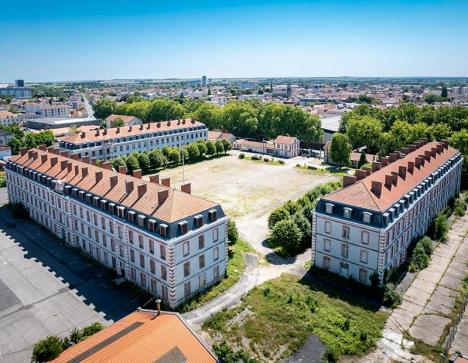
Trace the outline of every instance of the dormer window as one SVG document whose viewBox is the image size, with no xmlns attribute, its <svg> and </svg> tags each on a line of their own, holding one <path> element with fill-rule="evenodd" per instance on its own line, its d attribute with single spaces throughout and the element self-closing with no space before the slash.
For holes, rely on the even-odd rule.
<svg viewBox="0 0 468 363">
<path fill-rule="evenodd" d="M 371 221 L 372 213 L 368 212 L 363 212 L 363 222 L 365 223 L 369 223 L 367 224 L 371 223 Z"/>
<path fill-rule="evenodd" d="M 118 217 L 123 218 L 125 217 L 125 207 L 121 206 L 118 206 L 117 209 L 117 213 Z"/>
<path fill-rule="evenodd" d="M 195 228 L 199 228 L 203 226 L 203 216 L 201 214 L 194 216 L 194 224 Z"/>
<path fill-rule="evenodd" d="M 333 210 L 334 204 L 330 203 L 326 203 L 325 205 L 326 213 L 331 214 L 333 213 Z"/>
<path fill-rule="evenodd" d="M 159 229 L 159 233 L 162 237 L 166 237 L 168 234 L 168 225 L 166 224 L 160 224 Z"/>
<path fill-rule="evenodd" d="M 156 220 L 152 219 L 148 220 L 148 228 L 151 232 L 155 232 L 156 231 L 156 227 L 157 223 Z"/>
<path fill-rule="evenodd" d="M 179 228 L 181 235 L 183 235 L 187 233 L 188 231 L 188 225 L 187 221 L 183 221 L 179 223 Z"/>
<path fill-rule="evenodd" d="M 140 214 L 140 215 L 137 216 L 137 222 L 138 226 L 143 227 L 144 227 L 145 222 L 146 218 L 145 216 Z"/>
<path fill-rule="evenodd" d="M 112 202 L 108 204 L 108 209 L 109 213 L 114 214 L 115 203 L 112 203 Z"/>
<path fill-rule="evenodd" d="M 352 212 L 352 208 L 346 207 L 344 209 L 344 217 L 349 219 L 350 217 L 351 219 Z"/>
<path fill-rule="evenodd" d="M 210 222 L 215 222 L 217 219 L 217 211 L 215 209 L 211 209 L 208 213 Z"/>
<path fill-rule="evenodd" d="M 132 223 L 136 222 L 135 221 L 135 217 L 136 213 L 133 211 L 128 211 L 127 215 L 128 217 L 128 221 Z"/>
</svg>

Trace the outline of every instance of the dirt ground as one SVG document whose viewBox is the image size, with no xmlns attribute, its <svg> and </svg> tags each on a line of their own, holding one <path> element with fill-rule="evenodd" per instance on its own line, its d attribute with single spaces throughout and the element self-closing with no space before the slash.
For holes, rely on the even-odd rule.
<svg viewBox="0 0 468 363">
<path fill-rule="evenodd" d="M 196 195 L 221 204 L 228 216 L 234 219 L 242 236 L 260 253 L 266 254 L 272 251 L 261 243 L 267 238 L 267 218 L 270 212 L 287 200 L 297 198 L 316 186 L 340 178 L 336 176 L 317 173 L 295 167 L 296 163 L 301 163 L 302 158 L 290 159 L 283 165 L 272 165 L 265 162 L 240 159 L 234 154 L 184 167 L 185 181 L 192 183 L 192 194 Z M 164 170 L 161 175 L 171 177 L 171 186 L 179 188 L 183 180 L 183 168 L 179 167 L 174 169 Z"/>
</svg>

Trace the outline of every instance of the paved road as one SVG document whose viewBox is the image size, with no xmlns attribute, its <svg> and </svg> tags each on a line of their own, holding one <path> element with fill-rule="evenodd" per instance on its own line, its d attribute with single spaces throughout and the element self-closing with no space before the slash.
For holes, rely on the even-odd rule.
<svg viewBox="0 0 468 363">
<path fill-rule="evenodd" d="M 73 328 L 83 326 L 95 321 L 99 321 L 106 324 L 122 317 L 137 308 L 142 302 L 138 296 L 132 296 L 127 290 L 112 287 L 109 282 L 103 269 L 85 259 L 75 251 L 61 244 L 44 229 L 28 221 L 19 222 L 11 217 L 9 210 L 5 207 L 0 207 L 0 362 L 29 362 L 33 344 L 48 335 L 68 335 Z M 0 203 L 5 202 L 5 187 L 0 192 Z"/>
</svg>

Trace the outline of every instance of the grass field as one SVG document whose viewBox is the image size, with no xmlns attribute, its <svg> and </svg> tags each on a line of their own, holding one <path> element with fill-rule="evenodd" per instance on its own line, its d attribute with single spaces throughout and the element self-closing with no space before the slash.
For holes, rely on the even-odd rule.
<svg viewBox="0 0 468 363">
<path fill-rule="evenodd" d="M 195 309 L 219 295 L 228 289 L 237 282 L 240 278 L 244 269 L 244 262 L 243 255 L 246 251 L 251 253 L 252 249 L 246 241 L 238 240 L 236 243 L 229 247 L 229 259 L 227 267 L 227 277 L 201 294 L 196 296 L 188 302 L 180 306 L 177 310 L 180 312 L 187 312 Z"/>
<path fill-rule="evenodd" d="M 252 290 L 238 307 L 220 312 L 204 323 L 203 329 L 209 333 L 215 342 L 226 341 L 235 348 L 242 348 L 261 361 L 280 361 L 300 348 L 311 334 L 317 335 L 326 346 L 329 359 L 336 359 L 344 355 L 362 355 L 374 346 L 380 336 L 387 318 L 386 314 L 377 310 L 376 306 L 366 305 L 365 300 L 346 299 L 340 290 L 332 287 L 298 280 L 298 278 L 288 275 L 284 275 L 277 279 L 267 282 Z"/>
</svg>

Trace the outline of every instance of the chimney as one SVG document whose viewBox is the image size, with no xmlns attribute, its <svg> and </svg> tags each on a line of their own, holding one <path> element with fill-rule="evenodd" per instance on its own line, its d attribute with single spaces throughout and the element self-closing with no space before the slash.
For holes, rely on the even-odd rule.
<svg viewBox="0 0 468 363">
<path fill-rule="evenodd" d="M 388 157 L 389 157 L 389 163 L 392 163 L 397 160 L 397 158 L 396 153 L 390 153 Z"/>
<path fill-rule="evenodd" d="M 345 175 L 343 177 L 343 187 L 346 187 L 355 183 L 357 179 L 355 176 Z"/>
<path fill-rule="evenodd" d="M 132 131 L 132 127 L 131 124 L 128 128 L 128 131 L 131 132 Z"/>
<path fill-rule="evenodd" d="M 143 130 L 144 129 L 144 125 L 142 124 L 140 124 L 140 130 Z"/>
<path fill-rule="evenodd" d="M 447 140 L 442 140 L 442 142 L 444 146 L 445 149 L 448 149 L 449 143 Z"/>
<path fill-rule="evenodd" d="M 83 167 L 82 170 L 82 177 L 85 178 L 88 174 L 88 167 Z"/>
<path fill-rule="evenodd" d="M 161 312 L 161 299 L 156 299 L 157 312 L 157 316 L 159 316 Z"/>
<path fill-rule="evenodd" d="M 89 157 L 83 157 L 81 161 L 84 163 L 89 163 Z"/>
<path fill-rule="evenodd" d="M 44 164 L 47 160 L 48 157 L 47 154 L 43 154 L 42 156 L 41 154 L 41 164 Z"/>
<path fill-rule="evenodd" d="M 424 152 L 425 157 L 427 161 L 430 161 L 431 159 L 431 151 L 428 151 L 428 150 Z"/>
<path fill-rule="evenodd" d="M 81 132 L 80 137 L 81 139 L 85 138 L 86 134 L 85 132 Z"/>
<path fill-rule="evenodd" d="M 167 187 L 170 187 L 170 178 L 168 177 L 163 177 L 165 178 L 160 178 L 160 183 L 163 185 Z"/>
<path fill-rule="evenodd" d="M 24 147 L 23 149 L 22 147 L 20 151 L 21 155 L 22 156 L 23 156 L 27 153 L 28 149 Z"/>
<path fill-rule="evenodd" d="M 389 159 L 387 155 L 386 157 L 382 158 L 381 163 L 383 168 L 384 167 L 389 165 Z"/>
<path fill-rule="evenodd" d="M 425 162 L 425 155 L 419 155 L 420 161 L 420 166 L 424 166 Z"/>
<path fill-rule="evenodd" d="M 439 154 L 441 154 L 443 150 L 443 144 L 439 143 L 438 143 L 436 147 L 438 155 Z"/>
<path fill-rule="evenodd" d="M 154 174 L 156 175 L 152 175 L 149 177 L 149 181 L 152 183 L 159 184 L 159 174 Z"/>
<path fill-rule="evenodd" d="M 38 146 L 39 150 L 43 151 L 47 151 L 47 149 L 46 145 L 42 144 Z"/>
<path fill-rule="evenodd" d="M 149 130 L 151 128 L 151 124 L 149 123 L 148 123 L 146 128 Z"/>
<path fill-rule="evenodd" d="M 77 165 L 75 165 L 74 168 L 75 173 L 73 174 L 78 175 L 79 173 L 79 166 Z"/>
<path fill-rule="evenodd" d="M 374 172 L 381 169 L 381 163 L 379 162 L 372 162 L 372 172 Z"/>
<path fill-rule="evenodd" d="M 104 136 L 107 135 L 107 129 L 105 129 L 104 128 L 103 133 Z"/>
<path fill-rule="evenodd" d="M 77 154 L 72 154 L 71 157 L 71 159 L 75 160 L 79 160 L 79 155 Z"/>
<path fill-rule="evenodd" d="M 140 198 L 146 193 L 147 189 L 147 185 L 146 183 L 144 184 L 138 185 L 137 188 L 138 194 L 138 198 Z"/>
<path fill-rule="evenodd" d="M 436 147 L 432 147 L 431 150 L 431 155 L 434 159 L 435 158 L 437 153 L 437 149 Z"/>
<path fill-rule="evenodd" d="M 396 186 L 398 182 L 398 178 L 399 176 L 398 172 L 393 172 L 393 170 L 391 173 L 393 186 L 394 185 Z"/>
<path fill-rule="evenodd" d="M 421 166 L 422 158 L 419 156 L 418 155 L 415 159 L 415 166 L 418 170 Z"/>
<path fill-rule="evenodd" d="M 164 189 L 166 190 L 162 190 L 158 191 L 158 205 L 162 205 L 164 202 L 168 197 L 169 193 L 169 189 Z"/>
<path fill-rule="evenodd" d="M 410 151 L 411 152 L 415 151 L 417 148 L 418 147 L 414 144 L 410 144 L 408 147 Z"/>
<path fill-rule="evenodd" d="M 69 152 L 67 151 L 61 151 L 60 154 L 61 156 L 66 157 L 68 158 L 69 156 Z"/>
<path fill-rule="evenodd" d="M 371 191 L 378 197 L 380 197 L 382 190 L 382 183 L 378 181 L 372 181 L 371 184 Z"/>
<path fill-rule="evenodd" d="M 27 151 L 28 157 L 28 159 L 31 159 L 33 156 L 34 152 L 32 149 Z"/>
<path fill-rule="evenodd" d="M 389 174 L 385 175 L 385 186 L 389 189 L 391 189 L 392 185 L 392 175 L 387 175 Z"/>
<path fill-rule="evenodd" d="M 104 169 L 108 170 L 112 170 L 112 163 L 108 161 L 106 162 L 101 162 L 99 166 Z"/>
<path fill-rule="evenodd" d="M 142 170 L 140 169 L 136 169 L 138 170 L 134 170 L 132 173 L 132 175 L 133 177 L 141 179 L 142 177 Z"/>
<path fill-rule="evenodd" d="M 117 127 L 116 130 L 116 134 L 119 134 L 120 132 L 120 127 Z"/>
<path fill-rule="evenodd" d="M 72 163 L 68 163 L 67 168 L 67 172 L 70 173 L 71 173 L 73 169 L 73 165 Z"/>
<path fill-rule="evenodd" d="M 95 136 L 99 136 L 100 132 L 98 128 L 95 132 Z"/>
<path fill-rule="evenodd" d="M 52 153 L 57 154 L 55 155 L 60 155 L 60 150 L 58 148 L 54 148 L 52 151 Z"/>
<path fill-rule="evenodd" d="M 167 124 L 167 126 L 171 126 L 171 121 L 168 121 Z"/>
<path fill-rule="evenodd" d="M 52 167 L 56 165 L 58 161 L 58 158 L 57 157 L 53 157 L 50 159 L 51 163 L 51 167 Z"/>
<path fill-rule="evenodd" d="M 103 175 L 103 171 L 97 171 L 96 173 L 95 171 L 95 175 L 96 183 L 98 183 L 101 179 L 102 181 Z"/>
<path fill-rule="evenodd" d="M 95 159 L 91 159 L 91 163 L 92 165 L 96 165 L 97 164 L 97 160 Z"/>
<path fill-rule="evenodd" d="M 188 194 L 191 194 L 191 184 L 189 181 L 188 183 L 182 184 L 181 187 L 181 191 Z M 353 176 L 352 178 L 354 178 Z"/>
<path fill-rule="evenodd" d="M 408 161 L 408 165 L 407 170 L 409 173 L 413 174 L 415 165 L 415 162 L 411 161 Z"/>
<path fill-rule="evenodd" d="M 126 180 L 126 193 L 129 194 L 133 191 L 134 187 L 134 182 L 132 181 Z"/>
<path fill-rule="evenodd" d="M 410 153 L 410 148 L 408 147 L 403 147 L 401 150 L 402 153 L 406 155 Z"/>
<path fill-rule="evenodd" d="M 125 166 L 119 166 L 118 171 L 121 175 L 122 174 L 126 175 L 127 173 L 127 167 Z"/>
<path fill-rule="evenodd" d="M 372 172 L 371 168 L 367 167 L 362 167 L 361 169 L 367 172 L 365 173 L 368 175 L 370 175 Z"/>
<path fill-rule="evenodd" d="M 61 169 L 62 171 L 67 167 L 68 161 L 66 160 L 62 160 L 60 163 Z"/>
<path fill-rule="evenodd" d="M 38 153 L 37 151 L 34 151 L 32 155 L 33 159 L 34 160 L 38 159 L 39 154 Z"/>
<path fill-rule="evenodd" d="M 367 172 L 366 171 L 361 169 L 357 169 L 355 172 L 356 181 L 363 179 L 367 176 Z"/>
<path fill-rule="evenodd" d="M 118 176 L 116 175 L 114 175 L 110 177 L 110 189 L 112 189 L 116 186 L 118 181 Z"/>
<path fill-rule="evenodd" d="M 406 174 L 407 168 L 404 166 L 399 166 L 399 175 L 404 181 L 406 178 Z"/>
</svg>

